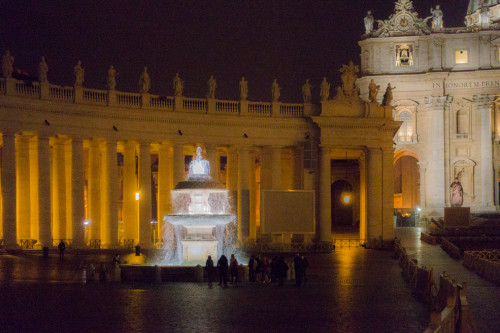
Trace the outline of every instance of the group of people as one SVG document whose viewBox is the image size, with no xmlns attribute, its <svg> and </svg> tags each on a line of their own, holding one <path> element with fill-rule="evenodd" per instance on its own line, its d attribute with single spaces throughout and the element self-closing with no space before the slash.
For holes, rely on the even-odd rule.
<svg viewBox="0 0 500 333">
<path fill-rule="evenodd" d="M 232 254 L 229 263 L 226 255 L 221 255 L 217 263 L 217 267 L 219 274 L 219 286 L 227 287 L 228 270 L 230 273 L 230 283 L 236 285 L 238 282 L 238 262 L 234 254 Z M 209 287 L 212 287 L 213 283 L 214 273 L 214 263 L 210 255 L 209 255 L 206 262 L 205 269 L 207 274 Z"/>
</svg>

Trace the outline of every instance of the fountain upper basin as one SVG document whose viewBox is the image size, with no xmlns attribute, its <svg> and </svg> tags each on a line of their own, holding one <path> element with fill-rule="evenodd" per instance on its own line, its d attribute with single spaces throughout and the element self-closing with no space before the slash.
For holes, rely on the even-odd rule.
<svg viewBox="0 0 500 333">
<path fill-rule="evenodd" d="M 235 219 L 235 216 L 230 214 L 215 214 L 211 215 L 197 214 L 190 215 L 169 215 L 166 217 L 166 221 L 174 225 L 193 226 L 208 226 L 223 225 L 227 224 L 231 222 Z"/>
</svg>

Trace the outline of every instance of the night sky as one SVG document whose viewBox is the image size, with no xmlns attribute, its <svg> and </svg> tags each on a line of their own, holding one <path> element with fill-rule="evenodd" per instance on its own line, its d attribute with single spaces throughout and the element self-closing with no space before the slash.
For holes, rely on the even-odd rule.
<svg viewBox="0 0 500 333">
<path fill-rule="evenodd" d="M 281 88 L 281 102 L 301 102 L 300 87 L 308 77 L 314 87 L 313 102 L 318 101 L 318 87 L 323 76 L 335 86 L 339 81 L 338 68 L 351 59 L 359 65 L 359 49 L 357 42 L 364 31 L 363 20 L 367 10 L 372 10 L 375 19 L 387 19 L 394 8 L 394 0 L 308 0 L 286 1 L 281 0 L 249 1 L 228 0 L 224 1 L 201 0 L 197 1 L 122 1 L 50 0 L 43 1 L 1 0 L 0 5 L 0 51 L 2 55 L 8 48 L 15 57 L 14 67 L 21 69 L 36 77 L 40 56 L 45 55 L 49 68 L 48 77 L 51 84 L 70 85 L 74 83 L 73 68 L 80 58 L 86 71 L 84 87 L 105 89 L 108 66 L 113 65 L 118 70 L 117 90 L 137 93 L 139 77 L 144 66 L 148 67 L 152 82 L 151 94 L 173 95 L 172 79 L 177 71 L 185 82 L 184 95 L 188 97 L 204 97 L 207 89 L 207 80 L 212 73 L 217 80 L 216 97 L 220 99 L 239 99 L 238 83 L 242 75 L 249 81 L 249 101 L 270 101 L 270 87 L 273 79 L 277 78 Z M 413 0 L 414 6 L 422 18 L 430 15 L 429 9 L 439 3 L 444 13 L 444 27 L 463 26 L 468 0 Z"/>
</svg>

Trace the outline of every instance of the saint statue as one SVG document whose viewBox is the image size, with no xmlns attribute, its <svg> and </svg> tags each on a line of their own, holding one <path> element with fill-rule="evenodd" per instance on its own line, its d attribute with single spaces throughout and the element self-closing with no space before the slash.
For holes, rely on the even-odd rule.
<svg viewBox="0 0 500 333">
<path fill-rule="evenodd" d="M 38 66 L 38 72 L 39 82 L 42 83 L 47 83 L 48 81 L 47 74 L 48 70 L 48 66 L 45 60 L 44 55 L 43 57 L 42 55 L 41 60 Z"/>
<path fill-rule="evenodd" d="M 173 80 L 173 84 L 175 96 L 182 96 L 183 94 L 184 82 L 180 77 L 178 73 L 177 72 Z"/>
<path fill-rule="evenodd" d="M 432 26 L 433 30 L 439 30 L 443 28 L 443 13 L 441 9 L 440 11 L 440 5 L 436 5 L 436 7 L 435 9 L 431 8 L 430 11 L 432 15 Z"/>
<path fill-rule="evenodd" d="M 108 71 L 107 86 L 109 91 L 115 90 L 116 86 L 116 77 L 118 74 L 116 70 L 114 69 L 113 65 L 111 65 Z"/>
<path fill-rule="evenodd" d="M 309 82 L 309 79 L 306 79 L 306 81 L 302 88 L 303 99 L 304 103 L 311 103 L 311 94 L 312 86 Z"/>
<path fill-rule="evenodd" d="M 244 79 L 246 78 L 242 77 L 239 83 L 240 91 L 240 99 L 243 100 L 247 100 L 248 96 L 248 82 Z"/>
<path fill-rule="evenodd" d="M 216 98 L 215 97 L 215 91 L 217 87 L 217 84 L 215 79 L 212 74 L 207 82 L 208 86 L 207 98 L 212 99 Z"/>
<path fill-rule="evenodd" d="M 280 88 L 277 82 L 277 79 L 274 79 L 274 80 L 271 87 L 272 101 L 274 102 L 278 102 L 280 97 Z"/>
<path fill-rule="evenodd" d="M 83 86 L 82 85 L 84 81 L 84 70 L 81 66 L 81 60 L 78 60 L 78 62 L 76 66 L 74 67 L 75 81 L 75 87 L 79 86 Z"/>
<path fill-rule="evenodd" d="M 365 34 L 368 34 L 372 32 L 373 30 L 374 17 L 372 15 L 371 11 L 368 11 L 366 17 L 364 18 Z"/>
<path fill-rule="evenodd" d="M 383 99 L 382 105 L 385 106 L 390 106 L 393 99 L 393 97 L 392 90 L 396 88 L 396 87 L 393 88 L 389 82 L 388 85 L 384 94 Z"/>
<path fill-rule="evenodd" d="M 144 70 L 140 77 L 139 84 L 139 91 L 141 94 L 145 94 L 149 92 L 151 83 L 149 75 L 147 71 L 147 67 L 144 67 Z"/>
<path fill-rule="evenodd" d="M 372 79 L 369 85 L 369 101 L 372 102 L 377 102 L 377 98 L 378 92 L 380 88 L 380 85 L 376 85 L 373 79 Z"/>
<path fill-rule="evenodd" d="M 3 56 L 2 61 L 2 67 L 3 77 L 6 78 L 10 78 L 12 77 L 13 69 L 14 58 L 11 54 L 9 50 L 7 50 Z"/>
<path fill-rule="evenodd" d="M 450 185 L 451 191 L 451 206 L 454 207 L 461 207 L 463 203 L 463 189 L 460 182 L 456 176 L 454 182 Z"/>
<path fill-rule="evenodd" d="M 351 60 L 348 65 L 342 65 L 342 67 L 340 70 L 341 74 L 342 88 L 346 96 L 351 96 L 354 86 L 354 84 L 356 80 L 356 75 L 359 71 L 359 66 L 355 66 Z"/>
<path fill-rule="evenodd" d="M 320 97 L 321 101 L 327 101 L 329 97 L 330 88 L 330 84 L 326 81 L 326 77 L 323 77 L 323 80 L 320 86 Z"/>
</svg>

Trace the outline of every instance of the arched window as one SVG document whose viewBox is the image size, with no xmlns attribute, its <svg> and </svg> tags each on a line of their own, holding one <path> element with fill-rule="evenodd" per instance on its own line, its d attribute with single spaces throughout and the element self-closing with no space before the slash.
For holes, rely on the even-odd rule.
<svg viewBox="0 0 500 333">
<path fill-rule="evenodd" d="M 413 130 L 412 125 L 412 118 L 411 113 L 407 111 L 404 111 L 399 114 L 398 119 L 398 120 L 403 122 L 403 123 L 400 128 L 397 135 L 400 142 L 411 142 L 412 140 Z"/>
<path fill-rule="evenodd" d="M 457 132 L 457 136 L 466 138 L 469 133 L 469 119 L 467 110 L 462 109 L 457 112 L 456 118 L 457 128 L 456 127 Z"/>
</svg>

